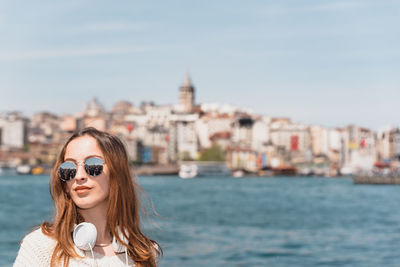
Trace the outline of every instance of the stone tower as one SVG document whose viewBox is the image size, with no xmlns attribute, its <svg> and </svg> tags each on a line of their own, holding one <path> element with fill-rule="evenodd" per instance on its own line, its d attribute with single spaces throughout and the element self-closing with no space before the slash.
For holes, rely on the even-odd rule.
<svg viewBox="0 0 400 267">
<path fill-rule="evenodd" d="M 179 104 L 183 107 L 183 111 L 187 113 L 189 113 L 193 111 L 194 103 L 194 91 L 195 89 L 191 82 L 191 80 L 189 74 L 186 74 L 185 77 L 184 81 L 180 87 L 179 92 Z"/>
</svg>

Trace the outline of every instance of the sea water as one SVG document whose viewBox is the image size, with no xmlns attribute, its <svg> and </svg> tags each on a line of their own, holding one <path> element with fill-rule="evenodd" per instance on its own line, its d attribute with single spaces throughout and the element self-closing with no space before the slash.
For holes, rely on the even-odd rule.
<svg viewBox="0 0 400 267">
<path fill-rule="evenodd" d="M 353 185 L 351 178 L 309 178 L 291 177 L 269 178 L 254 178 L 204 177 L 184 180 L 174 176 L 160 177 L 140 177 L 139 182 L 147 196 L 144 201 L 149 210 L 150 216 L 144 216 L 143 229 L 150 238 L 157 240 L 163 249 L 165 255 L 160 261 L 160 266 L 369 266 L 400 266 L 400 186 L 391 186 Z M 53 210 L 52 202 L 49 193 L 48 176 L 0 176 L 0 266 L 11 266 L 16 256 L 20 241 L 31 227 L 51 218 Z M 151 201 L 158 215 L 151 216 Z"/>
</svg>

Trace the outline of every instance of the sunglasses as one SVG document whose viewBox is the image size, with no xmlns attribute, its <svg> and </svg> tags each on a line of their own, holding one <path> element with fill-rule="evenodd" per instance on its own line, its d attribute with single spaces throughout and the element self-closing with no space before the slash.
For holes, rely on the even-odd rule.
<svg viewBox="0 0 400 267">
<path fill-rule="evenodd" d="M 57 172 L 59 177 L 62 181 L 69 181 L 75 177 L 77 172 L 77 168 L 78 162 L 68 161 L 66 161 L 59 165 Z M 94 177 L 99 175 L 102 173 L 104 164 L 103 160 L 97 157 L 89 157 L 83 162 L 85 171 L 89 176 Z"/>
</svg>

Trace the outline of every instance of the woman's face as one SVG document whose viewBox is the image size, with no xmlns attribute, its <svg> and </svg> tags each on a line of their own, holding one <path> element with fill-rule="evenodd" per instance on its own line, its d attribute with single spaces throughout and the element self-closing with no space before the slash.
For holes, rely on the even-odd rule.
<svg viewBox="0 0 400 267">
<path fill-rule="evenodd" d="M 101 158 L 105 162 L 104 156 L 97 144 L 97 142 L 92 136 L 84 135 L 86 136 L 79 137 L 73 140 L 67 145 L 64 161 L 73 161 L 77 166 L 76 177 L 67 182 L 67 189 L 73 201 L 79 208 L 84 210 L 99 207 L 107 208 L 109 192 L 109 171 L 106 164 L 104 164 L 103 170 L 100 175 L 93 177 L 87 174 L 84 168 L 84 164 L 85 160 L 91 157 Z"/>
</svg>

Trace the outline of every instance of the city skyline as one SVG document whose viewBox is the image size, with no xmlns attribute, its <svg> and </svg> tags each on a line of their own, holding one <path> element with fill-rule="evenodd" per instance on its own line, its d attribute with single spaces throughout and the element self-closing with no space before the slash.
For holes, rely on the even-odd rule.
<svg viewBox="0 0 400 267">
<path fill-rule="evenodd" d="M 399 89 L 400 79 L 395 71 L 400 67 L 398 47 L 399 36 L 396 22 L 400 4 L 393 1 L 338 1 L 322 2 L 318 1 L 266 3 L 260 1 L 244 4 L 239 1 L 220 1 L 216 3 L 187 3 L 179 1 L 169 1 L 157 4 L 133 2 L 111 5 L 104 1 L 70 1 L 66 3 L 54 3 L 50 1 L 29 2 L 24 0 L 23 10 L 20 2 L 4 1 L 0 3 L 0 28 L 2 32 L 0 47 L 1 94 L 0 112 L 19 110 L 28 115 L 34 112 L 49 111 L 58 114 L 73 114 L 83 109 L 85 104 L 95 95 L 108 111 L 119 100 L 129 100 L 137 106 L 143 101 L 153 101 L 157 104 L 174 104 L 178 102 L 178 90 L 186 72 L 190 73 L 196 92 L 196 103 L 224 103 L 251 109 L 256 113 L 274 117 L 289 117 L 294 121 L 309 125 L 317 124 L 329 127 L 339 127 L 355 124 L 377 130 L 390 125 L 399 126 L 400 120 L 395 111 L 400 94 Z"/>
</svg>

